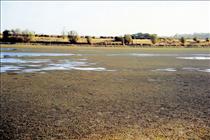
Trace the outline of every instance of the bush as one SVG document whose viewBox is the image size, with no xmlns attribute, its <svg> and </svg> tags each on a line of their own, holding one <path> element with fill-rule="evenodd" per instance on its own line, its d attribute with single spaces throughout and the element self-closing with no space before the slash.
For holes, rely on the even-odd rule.
<svg viewBox="0 0 210 140">
<path fill-rule="evenodd" d="M 197 38 L 195 37 L 192 39 L 196 42 L 197 42 Z"/>
<path fill-rule="evenodd" d="M 125 35 L 124 38 L 125 44 L 131 44 L 133 41 L 132 37 L 130 36 L 132 35 Z"/>
<path fill-rule="evenodd" d="M 114 40 L 120 42 L 118 41 L 122 42 L 122 45 L 126 44 L 125 43 L 124 37 L 120 37 L 116 36 L 115 38 L 114 36 Z"/>
<path fill-rule="evenodd" d="M 78 41 L 80 38 L 77 32 L 73 31 L 70 31 L 68 34 L 69 42 L 73 44 L 78 43 Z"/>
<path fill-rule="evenodd" d="M 27 30 L 23 31 L 22 31 L 18 29 L 14 30 L 10 30 L 12 31 L 8 30 L 5 30 L 3 33 L 3 41 L 10 42 L 29 42 L 33 39 L 34 35 L 34 32 L 31 32 Z"/>
<path fill-rule="evenodd" d="M 181 36 L 180 41 L 184 46 L 186 41 L 185 39 L 186 38 L 182 37 Z"/>
<path fill-rule="evenodd" d="M 9 41 L 9 37 L 11 36 L 11 32 L 9 30 L 5 30 L 4 32 L 3 30 L 3 41 Z"/>
<path fill-rule="evenodd" d="M 150 34 L 151 41 L 154 45 L 157 41 L 157 39 L 158 39 L 156 34 L 152 34 L 151 36 Z"/>
<path fill-rule="evenodd" d="M 124 39 L 121 37 L 115 36 L 117 37 L 114 37 L 115 42 L 116 41 L 120 41 L 120 42 Z"/>
<path fill-rule="evenodd" d="M 89 36 L 86 37 L 87 41 L 88 44 L 92 44 L 92 38 Z"/>
</svg>

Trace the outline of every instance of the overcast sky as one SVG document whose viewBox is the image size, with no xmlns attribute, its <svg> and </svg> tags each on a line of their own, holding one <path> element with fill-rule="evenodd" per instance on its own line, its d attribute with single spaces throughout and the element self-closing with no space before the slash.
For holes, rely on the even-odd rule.
<svg viewBox="0 0 210 140">
<path fill-rule="evenodd" d="M 27 29 L 37 32 L 35 33 L 56 34 L 61 34 L 62 30 L 75 30 L 81 35 L 93 35 L 97 36 L 102 35 L 119 35 L 130 34 L 139 32 L 148 33 L 155 33 L 159 35 L 172 35 L 179 33 L 210 32 L 210 1 L 163 1 L 120 1 L 122 2 L 116 1 L 78 1 L 79 2 L 67 1 L 60 2 L 52 1 L 44 1 L 46 2 L 37 1 L 23 2 L 19 1 L 15 2 L 9 1 L 1 1 L 1 30 L 18 28 L 23 29 Z"/>
</svg>

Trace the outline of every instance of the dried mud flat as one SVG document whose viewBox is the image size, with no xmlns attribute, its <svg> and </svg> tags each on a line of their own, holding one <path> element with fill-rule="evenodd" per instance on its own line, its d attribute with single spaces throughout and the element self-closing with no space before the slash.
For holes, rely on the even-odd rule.
<svg viewBox="0 0 210 140">
<path fill-rule="evenodd" d="M 90 62 L 98 62 L 97 66 L 104 66 L 107 68 L 117 70 L 115 71 L 81 71 L 77 70 L 61 71 L 53 71 L 42 73 L 23 73 L 19 74 L 13 73 L 1 73 L 1 96 L 0 101 L 1 107 L 0 130 L 1 139 L 56 139 L 107 140 L 125 140 L 164 139 L 199 139 L 206 140 L 210 139 L 210 79 L 210 74 L 206 72 L 188 71 L 162 72 L 155 72 L 150 70 L 156 66 L 181 68 L 187 66 L 202 67 L 209 66 L 209 61 L 180 60 L 167 58 L 143 58 L 120 56 L 122 57 L 106 57 L 99 54 L 98 55 L 86 56 Z"/>
</svg>

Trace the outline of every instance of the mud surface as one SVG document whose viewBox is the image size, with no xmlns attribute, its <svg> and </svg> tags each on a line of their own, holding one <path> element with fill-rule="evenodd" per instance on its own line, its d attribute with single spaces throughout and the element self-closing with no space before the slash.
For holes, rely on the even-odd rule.
<svg viewBox="0 0 210 140">
<path fill-rule="evenodd" d="M 210 139 L 210 72 L 191 70 L 188 68 L 210 69 L 209 60 L 189 60 L 177 59 L 175 55 L 172 57 L 168 56 L 142 57 L 122 55 L 116 56 L 107 56 L 107 54 L 114 53 L 165 53 L 209 53 L 209 51 L 200 49 L 178 50 L 161 50 L 152 49 L 148 50 L 140 49 L 110 49 L 98 48 L 94 49 L 78 48 L 71 49 L 47 48 L 16 47 L 12 46 L 11 48 L 18 48 L 11 51 L 34 52 L 59 52 L 81 54 L 87 54 L 78 56 L 63 56 L 62 58 L 69 59 L 87 59 L 87 63 L 96 63 L 96 67 L 104 67 L 108 69 L 112 69 L 117 71 L 101 71 L 59 70 L 29 73 L 17 73 L 11 72 L 1 73 L 1 94 L 0 103 L 1 107 L 0 132 L 1 139 L 62 139 L 113 140 L 170 139 L 199 139 L 206 140 Z M 153 71 L 157 69 L 165 69 L 167 68 L 173 68 L 177 71 Z M 46 56 L 40 59 L 62 59 L 58 56 L 54 57 Z"/>
</svg>

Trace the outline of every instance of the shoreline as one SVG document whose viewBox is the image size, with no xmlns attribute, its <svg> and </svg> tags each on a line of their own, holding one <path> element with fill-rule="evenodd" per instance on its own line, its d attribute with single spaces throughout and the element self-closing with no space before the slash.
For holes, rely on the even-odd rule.
<svg viewBox="0 0 210 140">
<path fill-rule="evenodd" d="M 114 47 L 110 46 L 106 47 L 104 46 L 100 46 L 86 45 L 82 46 L 78 45 L 67 45 L 69 46 L 61 45 L 47 45 L 35 44 L 37 45 L 29 44 L 2 44 L 1 43 L 0 48 L 11 48 L 11 46 L 15 48 L 37 48 L 37 49 L 41 48 L 45 48 L 58 49 L 56 48 L 63 49 L 81 49 L 79 48 L 84 49 L 135 49 L 156 50 L 160 49 L 178 50 L 188 50 L 193 49 L 191 50 L 197 49 L 206 50 L 210 51 L 210 46 L 208 47 L 183 47 L 167 46 L 163 46 L 157 47 L 151 46 L 145 47 L 147 46 L 138 47 L 140 46 L 134 47 L 136 46 L 130 47 L 132 46 L 112 46 Z"/>
</svg>

